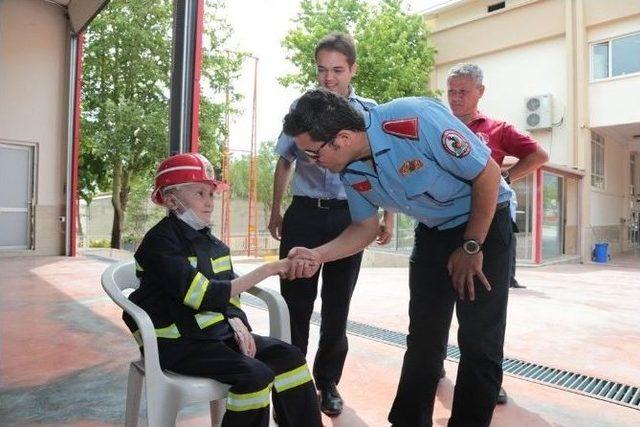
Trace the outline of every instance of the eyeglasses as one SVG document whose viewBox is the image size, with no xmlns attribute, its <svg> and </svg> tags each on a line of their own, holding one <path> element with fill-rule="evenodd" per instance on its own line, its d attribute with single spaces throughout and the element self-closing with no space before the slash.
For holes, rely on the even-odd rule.
<svg viewBox="0 0 640 427">
<path fill-rule="evenodd" d="M 336 138 L 334 136 L 334 138 L 328 141 L 323 142 L 318 149 L 314 150 L 310 150 L 306 149 L 302 151 L 312 160 L 318 160 L 320 156 L 320 152 L 326 145 L 334 142 Z"/>
</svg>

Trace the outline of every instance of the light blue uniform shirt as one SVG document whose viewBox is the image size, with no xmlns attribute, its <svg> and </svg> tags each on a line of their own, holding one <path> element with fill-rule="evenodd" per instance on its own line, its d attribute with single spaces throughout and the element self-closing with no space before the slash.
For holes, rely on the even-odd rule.
<svg viewBox="0 0 640 427">
<path fill-rule="evenodd" d="M 275 149 L 276 153 L 288 161 L 292 162 L 296 161 L 295 170 L 292 182 L 292 194 L 298 196 L 303 196 L 320 199 L 346 199 L 345 190 L 338 173 L 334 173 L 311 162 L 303 151 L 299 150 L 295 144 L 294 140 L 291 136 L 281 133 L 278 139 Z M 357 96 L 351 87 L 348 99 L 350 105 L 362 113 L 378 104 L 373 100 Z M 293 102 L 292 107 L 294 107 L 297 101 Z"/>
<path fill-rule="evenodd" d="M 377 214 L 378 207 L 407 214 L 429 227 L 448 229 L 467 222 L 471 208 L 471 182 L 485 167 L 490 157 L 490 150 L 481 140 L 438 101 L 424 97 L 398 99 L 371 109 L 365 116 L 365 121 L 369 121 L 367 131 L 376 171 L 372 170 L 370 164 L 360 160 L 349 164 L 341 175 L 347 194 L 352 220 L 357 223 Z M 508 201 L 511 195 L 511 190 L 502 178 L 497 203 Z"/>
</svg>

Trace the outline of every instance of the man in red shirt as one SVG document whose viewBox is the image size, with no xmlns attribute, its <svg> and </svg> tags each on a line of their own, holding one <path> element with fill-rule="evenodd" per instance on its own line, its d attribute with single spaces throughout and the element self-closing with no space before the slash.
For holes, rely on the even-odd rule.
<svg viewBox="0 0 640 427">
<path fill-rule="evenodd" d="M 491 156 L 502 169 L 502 176 L 509 183 L 525 177 L 548 161 L 548 154 L 538 143 L 529 136 L 519 132 L 511 125 L 505 122 L 489 118 L 478 111 L 478 103 L 484 93 L 483 74 L 479 66 L 468 63 L 460 63 L 450 69 L 447 76 L 447 93 L 449 105 L 454 115 L 466 125 L 481 139 L 486 142 L 491 150 Z M 513 246 L 512 262 L 513 266 L 509 286 L 515 288 L 526 288 L 519 284 L 515 278 L 515 269 L 516 247 L 515 242 Z M 516 163 L 508 169 L 503 167 L 503 160 L 506 155 L 519 159 Z M 506 392 L 501 388 L 498 398 L 498 404 L 504 404 L 507 400 Z M 511 210 L 515 230 L 515 210 Z"/>
</svg>

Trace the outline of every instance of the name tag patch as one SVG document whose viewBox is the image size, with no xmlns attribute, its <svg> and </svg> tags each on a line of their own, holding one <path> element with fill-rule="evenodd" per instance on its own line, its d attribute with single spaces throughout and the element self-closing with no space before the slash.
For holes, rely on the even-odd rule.
<svg viewBox="0 0 640 427">
<path fill-rule="evenodd" d="M 371 183 L 367 180 L 365 180 L 360 182 L 352 184 L 352 188 L 359 192 L 366 192 L 371 190 L 372 188 Z"/>
<path fill-rule="evenodd" d="M 444 148 L 449 154 L 457 158 L 461 158 L 467 156 L 471 151 L 471 147 L 469 142 L 465 138 L 462 134 L 457 131 L 452 129 L 448 129 L 443 132 L 441 141 Z"/>
<path fill-rule="evenodd" d="M 420 159 L 416 158 L 417 159 L 412 159 L 405 161 L 399 169 L 399 173 L 403 176 L 405 176 L 413 172 L 422 168 L 423 168 L 424 164 L 423 163 Z"/>
</svg>

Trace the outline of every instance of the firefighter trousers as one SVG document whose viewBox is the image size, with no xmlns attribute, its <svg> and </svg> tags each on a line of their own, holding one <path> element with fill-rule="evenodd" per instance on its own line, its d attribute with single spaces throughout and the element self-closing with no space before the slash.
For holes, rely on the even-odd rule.
<svg viewBox="0 0 640 427">
<path fill-rule="evenodd" d="M 184 356 L 164 368 L 185 375 L 207 377 L 231 385 L 227 399 L 226 411 L 222 423 L 222 427 L 268 427 L 270 402 L 271 396 L 280 427 L 297 427 L 301 426 L 318 427 L 322 426 L 316 391 L 304 357 L 297 348 L 274 338 L 260 336 L 253 334 L 256 345 L 256 356 L 252 358 L 242 354 L 233 338 L 225 341 L 212 341 L 184 340 L 178 345 L 182 350 Z"/>
</svg>

